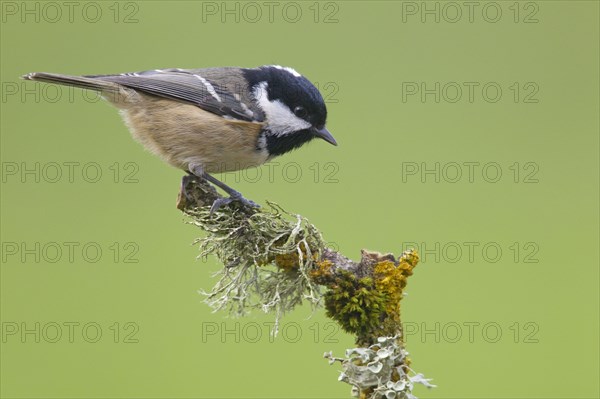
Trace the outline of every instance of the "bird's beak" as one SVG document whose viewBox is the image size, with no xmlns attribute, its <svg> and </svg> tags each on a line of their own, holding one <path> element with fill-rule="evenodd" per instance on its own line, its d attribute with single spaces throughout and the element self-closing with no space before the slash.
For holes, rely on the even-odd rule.
<svg viewBox="0 0 600 399">
<path fill-rule="evenodd" d="M 313 127 L 313 132 L 315 136 L 319 137 L 331 144 L 337 146 L 337 142 L 336 141 L 329 131 L 324 127 L 320 129 L 314 128 Z"/>
</svg>

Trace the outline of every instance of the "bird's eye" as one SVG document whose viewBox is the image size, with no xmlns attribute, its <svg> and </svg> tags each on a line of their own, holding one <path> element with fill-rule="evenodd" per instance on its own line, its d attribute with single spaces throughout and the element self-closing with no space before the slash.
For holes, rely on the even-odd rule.
<svg viewBox="0 0 600 399">
<path fill-rule="evenodd" d="M 307 116 L 307 112 L 305 108 L 301 106 L 297 106 L 296 108 L 295 106 L 294 113 L 295 115 L 301 118 L 305 118 Z"/>
</svg>

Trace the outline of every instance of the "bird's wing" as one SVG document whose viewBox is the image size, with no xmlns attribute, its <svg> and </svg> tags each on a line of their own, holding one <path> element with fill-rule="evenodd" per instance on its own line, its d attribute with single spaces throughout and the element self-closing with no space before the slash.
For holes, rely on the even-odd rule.
<svg viewBox="0 0 600 399">
<path fill-rule="evenodd" d="M 85 77 L 116 83 L 146 93 L 192 104 L 220 116 L 230 119 L 253 122 L 264 122 L 264 114 L 254 107 L 250 107 L 240 101 L 241 97 L 231 92 L 224 87 L 200 75 L 201 70 L 165 69 L 115 75 L 93 75 Z"/>
</svg>

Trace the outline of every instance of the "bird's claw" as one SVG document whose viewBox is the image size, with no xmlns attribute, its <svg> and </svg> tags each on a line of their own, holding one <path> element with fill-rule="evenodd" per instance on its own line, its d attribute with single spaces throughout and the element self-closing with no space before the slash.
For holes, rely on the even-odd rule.
<svg viewBox="0 0 600 399">
<path fill-rule="evenodd" d="M 251 200 L 244 198 L 238 191 L 229 197 L 221 197 L 214 201 L 211 207 L 210 212 L 211 215 L 223 206 L 235 201 L 240 203 L 244 206 L 250 208 L 260 208 L 260 205 Z"/>
</svg>

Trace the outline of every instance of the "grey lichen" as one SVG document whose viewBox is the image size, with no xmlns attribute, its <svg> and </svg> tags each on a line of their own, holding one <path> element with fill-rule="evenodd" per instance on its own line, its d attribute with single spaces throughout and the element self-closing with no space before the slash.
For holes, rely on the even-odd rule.
<svg viewBox="0 0 600 399">
<path fill-rule="evenodd" d="M 226 310 L 237 316 L 243 315 L 252 309 L 258 309 L 275 315 L 274 333 L 276 333 L 282 315 L 304 301 L 308 301 L 312 306 L 317 306 L 321 300 L 319 286 L 310 278 L 309 273 L 325 245 L 318 230 L 303 217 L 286 212 L 276 204 L 268 202 L 268 209 L 249 209 L 235 206 L 222 208 L 211 214 L 209 207 L 196 207 L 186 208 L 185 212 L 191 217 L 190 223 L 207 232 L 206 237 L 198 238 L 195 242 L 200 248 L 200 257 L 204 258 L 214 254 L 225 266 L 215 274 L 219 279 L 210 292 L 200 292 L 206 296 L 206 301 L 215 311 Z"/>
<path fill-rule="evenodd" d="M 367 391 L 370 399 L 417 399 L 412 393 L 415 384 L 420 383 L 429 388 L 435 387 L 422 374 L 418 374 L 408 367 L 408 353 L 404 348 L 398 335 L 393 337 L 379 337 L 376 343 L 367 347 L 359 347 L 346 350 L 345 358 L 335 358 L 330 351 L 324 354 L 325 358 L 329 359 L 330 364 L 341 362 L 343 370 L 338 379 L 352 385 L 352 396 L 365 398 Z"/>
</svg>

